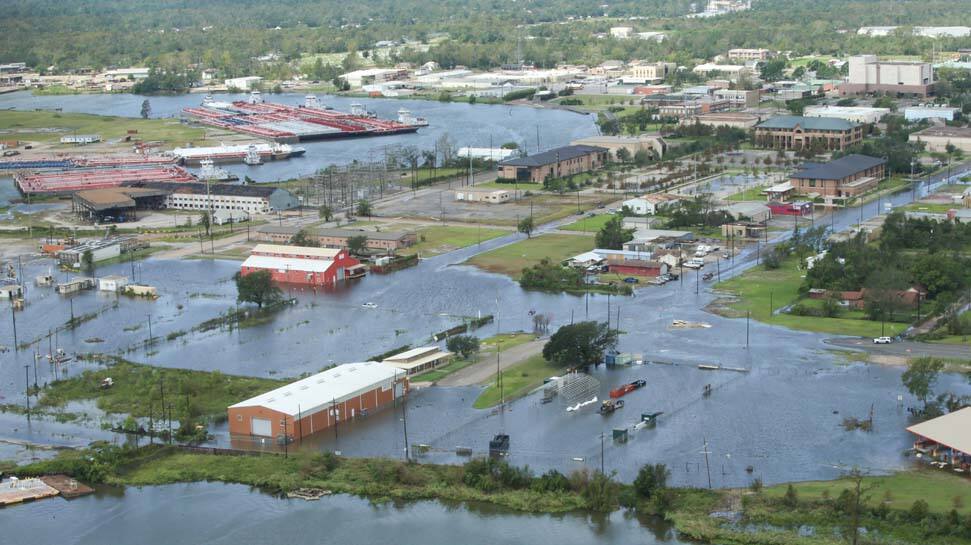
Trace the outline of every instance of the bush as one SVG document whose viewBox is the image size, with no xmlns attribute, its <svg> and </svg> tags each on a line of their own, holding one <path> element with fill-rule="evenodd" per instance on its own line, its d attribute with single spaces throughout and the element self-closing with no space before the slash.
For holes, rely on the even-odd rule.
<svg viewBox="0 0 971 545">
<path fill-rule="evenodd" d="M 550 470 L 532 482 L 531 489 L 538 492 L 564 492 L 570 490 L 570 481 L 563 474 L 556 470 Z"/>
<path fill-rule="evenodd" d="M 797 493 L 795 489 L 792 484 L 789 484 L 787 488 L 786 492 L 783 498 L 783 504 L 790 508 L 794 508 L 798 506 L 798 498 Z"/>
<path fill-rule="evenodd" d="M 927 502 L 921 499 L 917 499 L 912 505 L 908 512 L 909 519 L 914 522 L 920 522 L 927 518 L 929 514 L 929 506 Z"/>
<path fill-rule="evenodd" d="M 650 499 L 659 491 L 664 490 L 670 473 L 665 464 L 646 464 L 639 470 L 638 474 L 633 483 L 633 487 L 639 497 L 646 499 Z"/>
</svg>

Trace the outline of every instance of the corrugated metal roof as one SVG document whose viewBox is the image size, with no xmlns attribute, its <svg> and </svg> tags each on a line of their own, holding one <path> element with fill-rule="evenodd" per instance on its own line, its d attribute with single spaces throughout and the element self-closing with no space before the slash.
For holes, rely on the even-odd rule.
<svg viewBox="0 0 971 545">
<path fill-rule="evenodd" d="M 871 157 L 858 154 L 852 154 L 824 164 L 812 164 L 806 168 L 793 174 L 791 177 L 795 179 L 813 179 L 840 180 L 868 169 L 885 163 L 885 159 Z"/>
<path fill-rule="evenodd" d="M 780 116 L 772 118 L 757 125 L 758 128 L 794 129 L 797 125 L 807 130 L 833 130 L 842 131 L 849 130 L 859 125 L 846 120 L 837 118 L 821 117 L 785 116 Z"/>
<path fill-rule="evenodd" d="M 556 163 L 558 161 L 563 161 L 580 157 L 593 153 L 600 153 L 609 151 L 605 148 L 595 146 L 579 145 L 572 145 L 553 149 L 533 155 L 525 157 L 509 159 L 501 162 L 500 165 L 507 166 L 516 166 L 537 167 Z"/>
<path fill-rule="evenodd" d="M 252 254 L 268 253 L 289 255 L 302 256 L 313 256 L 327 258 L 335 258 L 341 251 L 341 249 L 298 246 L 279 245 L 271 244 L 258 244 L 252 250 Z"/>
<path fill-rule="evenodd" d="M 343 364 L 230 406 L 230 409 L 236 408 L 260 406 L 296 417 L 299 413 L 305 416 L 327 408 L 333 404 L 342 402 L 379 387 L 390 389 L 396 376 L 403 375 L 400 371 L 382 363 L 368 362 Z"/>
<path fill-rule="evenodd" d="M 309 272 L 325 272 L 333 265 L 333 260 L 311 259 L 289 258 L 276 257 L 257 255 L 252 255 L 243 262 L 242 267 L 246 267 L 263 269 L 286 270 Z"/>
<path fill-rule="evenodd" d="M 910 432 L 935 442 L 971 455 L 971 406 L 907 428 Z"/>
</svg>

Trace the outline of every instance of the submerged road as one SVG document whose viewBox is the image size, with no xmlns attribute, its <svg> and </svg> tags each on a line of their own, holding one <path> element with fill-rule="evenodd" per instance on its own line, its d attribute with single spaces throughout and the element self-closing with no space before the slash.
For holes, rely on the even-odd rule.
<svg viewBox="0 0 971 545">
<path fill-rule="evenodd" d="M 896 341 L 890 344 L 874 344 L 870 338 L 831 338 L 824 341 L 828 344 L 835 346 L 863 350 L 872 354 L 891 356 L 914 357 L 925 356 L 971 360 L 971 345 L 941 344 L 910 341 Z"/>
</svg>

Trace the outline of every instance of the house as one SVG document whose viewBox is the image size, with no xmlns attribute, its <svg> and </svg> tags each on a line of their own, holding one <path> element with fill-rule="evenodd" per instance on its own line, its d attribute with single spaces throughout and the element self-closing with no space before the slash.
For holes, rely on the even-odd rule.
<svg viewBox="0 0 971 545">
<path fill-rule="evenodd" d="M 605 257 L 596 251 L 591 251 L 580 254 L 569 259 L 567 263 L 570 267 L 586 268 L 604 263 Z"/>
<path fill-rule="evenodd" d="M 764 204 L 756 202 L 737 202 L 724 205 L 718 207 L 717 210 L 723 211 L 729 214 L 735 219 L 748 221 L 756 223 L 763 223 L 771 219 L 773 213 L 769 207 Z"/>
<path fill-rule="evenodd" d="M 846 95 L 877 93 L 886 93 L 898 95 L 913 95 L 925 97 L 933 94 L 935 85 L 933 66 L 929 63 L 918 61 L 880 61 L 876 55 L 857 55 L 849 58 L 849 68 L 847 81 L 840 88 L 841 94 Z"/>
<path fill-rule="evenodd" d="M 455 200 L 469 202 L 479 202 L 491 204 L 498 204 L 508 202 L 512 199 L 512 192 L 504 189 L 485 189 L 471 187 L 467 188 L 455 190 Z"/>
<path fill-rule="evenodd" d="M 840 119 L 796 116 L 781 116 L 769 119 L 755 126 L 755 142 L 759 147 L 789 150 L 799 150 L 817 145 L 822 150 L 832 151 L 843 150 L 863 140 L 863 125 Z"/>
<path fill-rule="evenodd" d="M 819 195 L 831 201 L 835 198 L 839 199 L 858 196 L 874 189 L 885 176 L 886 160 L 857 154 L 852 154 L 823 164 L 805 163 L 801 169 L 791 175 L 790 181 L 797 193 L 805 195 Z"/>
<path fill-rule="evenodd" d="M 5 284 L 0 286 L 0 299 L 8 299 L 12 300 L 14 299 L 23 297 L 23 286 L 16 284 Z"/>
<path fill-rule="evenodd" d="M 657 277 L 668 273 L 670 267 L 662 261 L 646 260 L 625 260 L 625 261 L 614 263 L 609 263 L 608 268 L 609 272 L 620 275 L 629 275 L 651 277 Z"/>
<path fill-rule="evenodd" d="M 244 436 L 301 438 L 371 413 L 391 404 L 406 394 L 408 389 L 408 379 L 401 371 L 388 365 L 374 361 L 343 364 L 232 405 L 227 409 L 230 434 Z"/>
<path fill-rule="evenodd" d="M 123 294 L 139 297 L 156 298 L 158 297 L 157 288 L 153 286 L 138 284 L 126 284 L 121 290 Z"/>
<path fill-rule="evenodd" d="M 441 350 L 438 346 L 425 346 L 412 349 L 389 357 L 383 360 L 382 363 L 402 371 L 406 376 L 413 376 L 433 369 L 450 361 L 453 354 L 450 352 Z"/>
<path fill-rule="evenodd" d="M 559 178 L 590 171 L 602 167 L 608 160 L 608 149 L 599 146 L 571 145 L 545 151 L 537 154 L 524 157 L 507 159 L 499 163 L 499 177 L 509 180 L 524 182 L 542 183 L 546 178 Z"/>
<path fill-rule="evenodd" d="M 346 249 L 323 248 L 258 244 L 241 266 L 240 275 L 245 276 L 258 271 L 269 271 L 273 282 L 314 286 L 332 286 L 346 279 L 347 270 L 357 267 L 361 263 L 349 255 Z"/>
<path fill-rule="evenodd" d="M 643 196 L 627 200 L 622 203 L 623 207 L 627 207 L 634 213 L 640 215 L 655 215 L 665 209 L 676 205 L 681 202 L 681 198 L 670 194 L 649 194 Z"/>
</svg>

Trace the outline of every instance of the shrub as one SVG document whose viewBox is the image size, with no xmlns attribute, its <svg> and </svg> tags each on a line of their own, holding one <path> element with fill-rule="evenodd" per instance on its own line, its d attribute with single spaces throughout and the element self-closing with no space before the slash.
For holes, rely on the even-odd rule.
<svg viewBox="0 0 971 545">
<path fill-rule="evenodd" d="M 639 470 L 638 474 L 633 483 L 633 486 L 637 494 L 644 499 L 649 499 L 654 496 L 657 492 L 665 489 L 670 473 L 665 464 L 646 464 Z"/>
<path fill-rule="evenodd" d="M 563 474 L 556 470 L 550 470 L 535 480 L 534 480 L 531 486 L 532 490 L 540 492 L 563 492 L 570 490 L 570 481 Z"/>
</svg>

